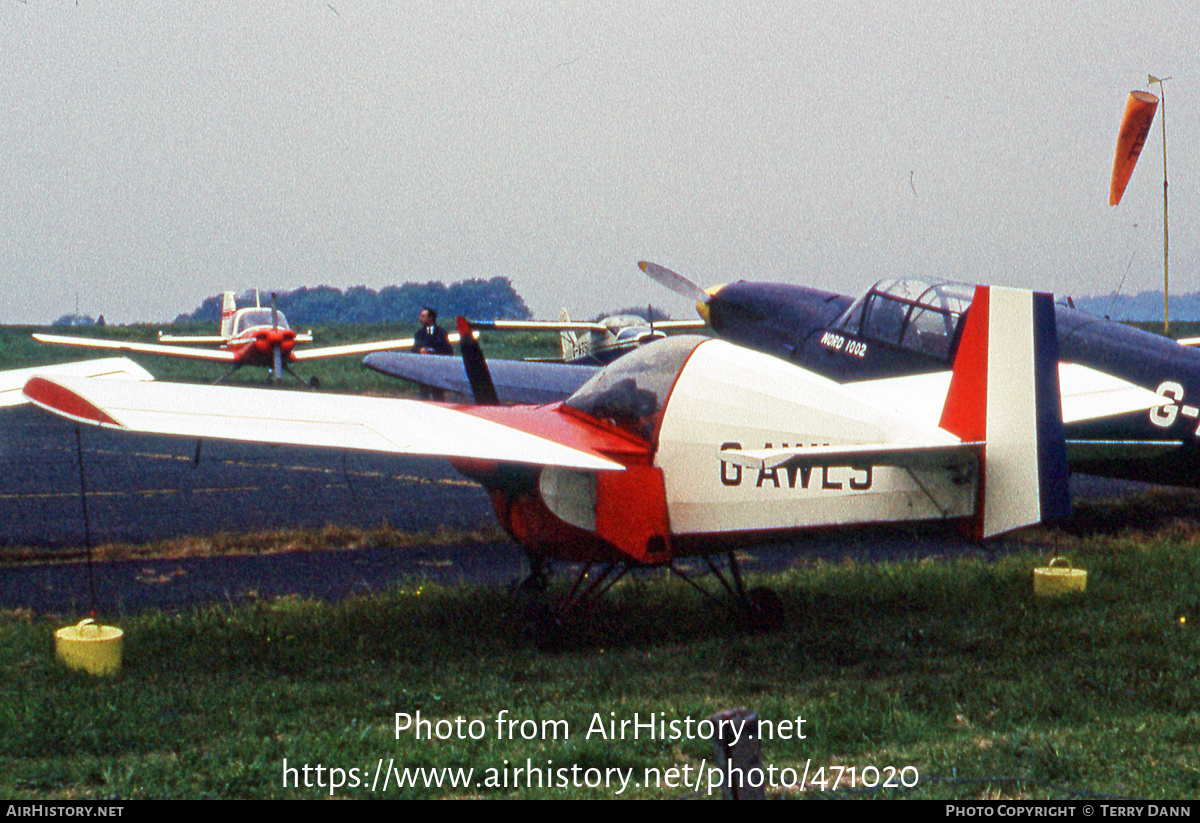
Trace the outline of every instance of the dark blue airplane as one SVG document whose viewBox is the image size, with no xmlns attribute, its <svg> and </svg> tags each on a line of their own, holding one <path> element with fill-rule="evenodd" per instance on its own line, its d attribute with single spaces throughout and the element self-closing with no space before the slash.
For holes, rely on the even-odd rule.
<svg viewBox="0 0 1200 823">
<path fill-rule="evenodd" d="M 697 302 L 697 309 L 714 334 L 730 341 L 792 361 L 845 385 L 919 374 L 931 375 L 931 401 L 941 404 L 948 375 L 975 286 L 958 283 L 892 279 L 879 281 L 856 297 L 789 284 L 740 281 L 706 290 L 651 262 L 639 266 L 657 282 Z M 1060 371 L 1070 468 L 1083 473 L 1183 486 L 1200 486 L 1200 349 L 1060 304 L 1056 306 Z M 542 404 L 566 398 L 596 371 L 596 367 L 504 361 L 488 362 L 500 401 Z M 466 393 L 470 391 L 464 367 L 458 360 L 383 352 L 369 355 L 364 364 L 386 374 Z M 1146 411 L 1145 392 L 1158 394 L 1162 404 Z"/>
</svg>

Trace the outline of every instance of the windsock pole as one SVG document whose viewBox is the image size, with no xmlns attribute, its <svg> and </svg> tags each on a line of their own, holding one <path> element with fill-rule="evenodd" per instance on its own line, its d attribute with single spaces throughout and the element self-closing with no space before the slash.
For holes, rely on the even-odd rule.
<svg viewBox="0 0 1200 823">
<path fill-rule="evenodd" d="M 1172 78 L 1158 78 L 1152 75 L 1148 75 L 1149 84 L 1158 83 L 1160 87 L 1160 99 L 1162 107 L 1162 115 L 1161 119 L 1163 143 L 1163 162 L 1164 168 L 1163 189 L 1164 211 L 1163 227 L 1164 241 L 1164 323 L 1163 330 L 1164 336 L 1168 336 L 1169 322 L 1168 310 L 1169 256 L 1168 208 L 1167 150 L 1166 145 L 1165 116 L 1165 100 L 1163 82 Z"/>
</svg>

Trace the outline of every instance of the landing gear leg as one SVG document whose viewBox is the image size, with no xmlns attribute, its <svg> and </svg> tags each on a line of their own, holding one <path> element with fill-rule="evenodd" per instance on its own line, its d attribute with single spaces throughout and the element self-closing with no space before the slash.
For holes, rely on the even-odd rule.
<svg viewBox="0 0 1200 823">
<path fill-rule="evenodd" d="M 768 587 L 745 588 L 735 553 L 731 552 L 727 556 L 728 577 L 710 556 L 704 556 L 704 560 L 710 571 L 734 600 L 752 631 L 770 631 L 780 628 L 785 621 L 786 615 L 782 600 L 776 591 Z M 676 566 L 670 565 L 671 571 L 708 597 L 715 596 Z"/>
<path fill-rule="evenodd" d="M 530 570 L 529 574 L 518 583 L 516 589 L 517 593 L 525 595 L 541 595 L 545 593 L 548 587 L 548 581 L 551 570 L 549 562 L 543 558 L 528 555 Z"/>
</svg>

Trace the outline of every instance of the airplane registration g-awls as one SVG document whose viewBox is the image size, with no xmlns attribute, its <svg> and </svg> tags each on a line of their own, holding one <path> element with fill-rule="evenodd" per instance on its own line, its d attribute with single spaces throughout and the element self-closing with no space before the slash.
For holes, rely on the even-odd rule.
<svg viewBox="0 0 1200 823">
<path fill-rule="evenodd" d="M 800 530 L 854 524 L 938 520 L 968 524 L 976 536 L 987 537 L 1068 513 L 1067 470 L 1059 394 L 1054 311 L 1050 295 L 980 286 L 967 318 L 945 403 L 937 419 L 920 420 L 789 362 L 717 339 L 688 336 L 658 340 L 600 370 L 566 401 L 537 406 L 488 406 L 488 390 L 476 388 L 476 405 L 458 406 L 410 400 L 158 383 L 117 385 L 101 380 L 37 377 L 27 383 L 24 394 L 37 406 L 82 423 L 136 432 L 445 457 L 488 490 L 499 521 L 528 554 L 532 582 L 538 582 L 551 559 L 585 564 L 573 588 L 552 611 L 556 620 L 603 593 L 630 568 L 663 564 L 686 578 L 675 559 L 700 554 L 715 573 L 714 556 L 728 555 L 732 582 L 721 581 L 750 611 L 776 608 L 778 600 L 744 589 L 733 556 L 734 546 L 786 539 Z M 490 382 L 481 353 L 463 346 L 463 359 L 474 386 Z"/>
</svg>

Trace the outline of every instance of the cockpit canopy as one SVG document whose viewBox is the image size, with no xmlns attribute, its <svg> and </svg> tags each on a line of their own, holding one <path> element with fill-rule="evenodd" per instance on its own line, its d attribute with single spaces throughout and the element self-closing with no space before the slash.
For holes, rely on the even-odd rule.
<svg viewBox="0 0 1200 823">
<path fill-rule="evenodd" d="M 274 323 L 272 316 L 272 310 L 268 308 L 253 308 L 239 310 L 235 317 L 233 336 L 239 336 L 248 329 L 262 327 L 272 327 Z M 283 329 L 290 328 L 283 312 L 277 312 L 278 318 L 278 328 Z"/>
<path fill-rule="evenodd" d="M 862 295 L 834 322 L 833 326 L 852 336 L 902 348 L 947 361 L 951 356 L 959 321 L 973 299 L 974 287 L 968 284 L 949 282 L 932 283 L 911 279 L 887 279 L 878 282 Z"/>
<path fill-rule="evenodd" d="M 678 335 L 661 339 L 633 351 L 610 364 L 593 376 L 565 401 L 567 406 L 614 425 L 647 440 L 652 439 L 671 390 L 680 371 L 696 346 L 710 338 L 697 335 Z"/>
</svg>

